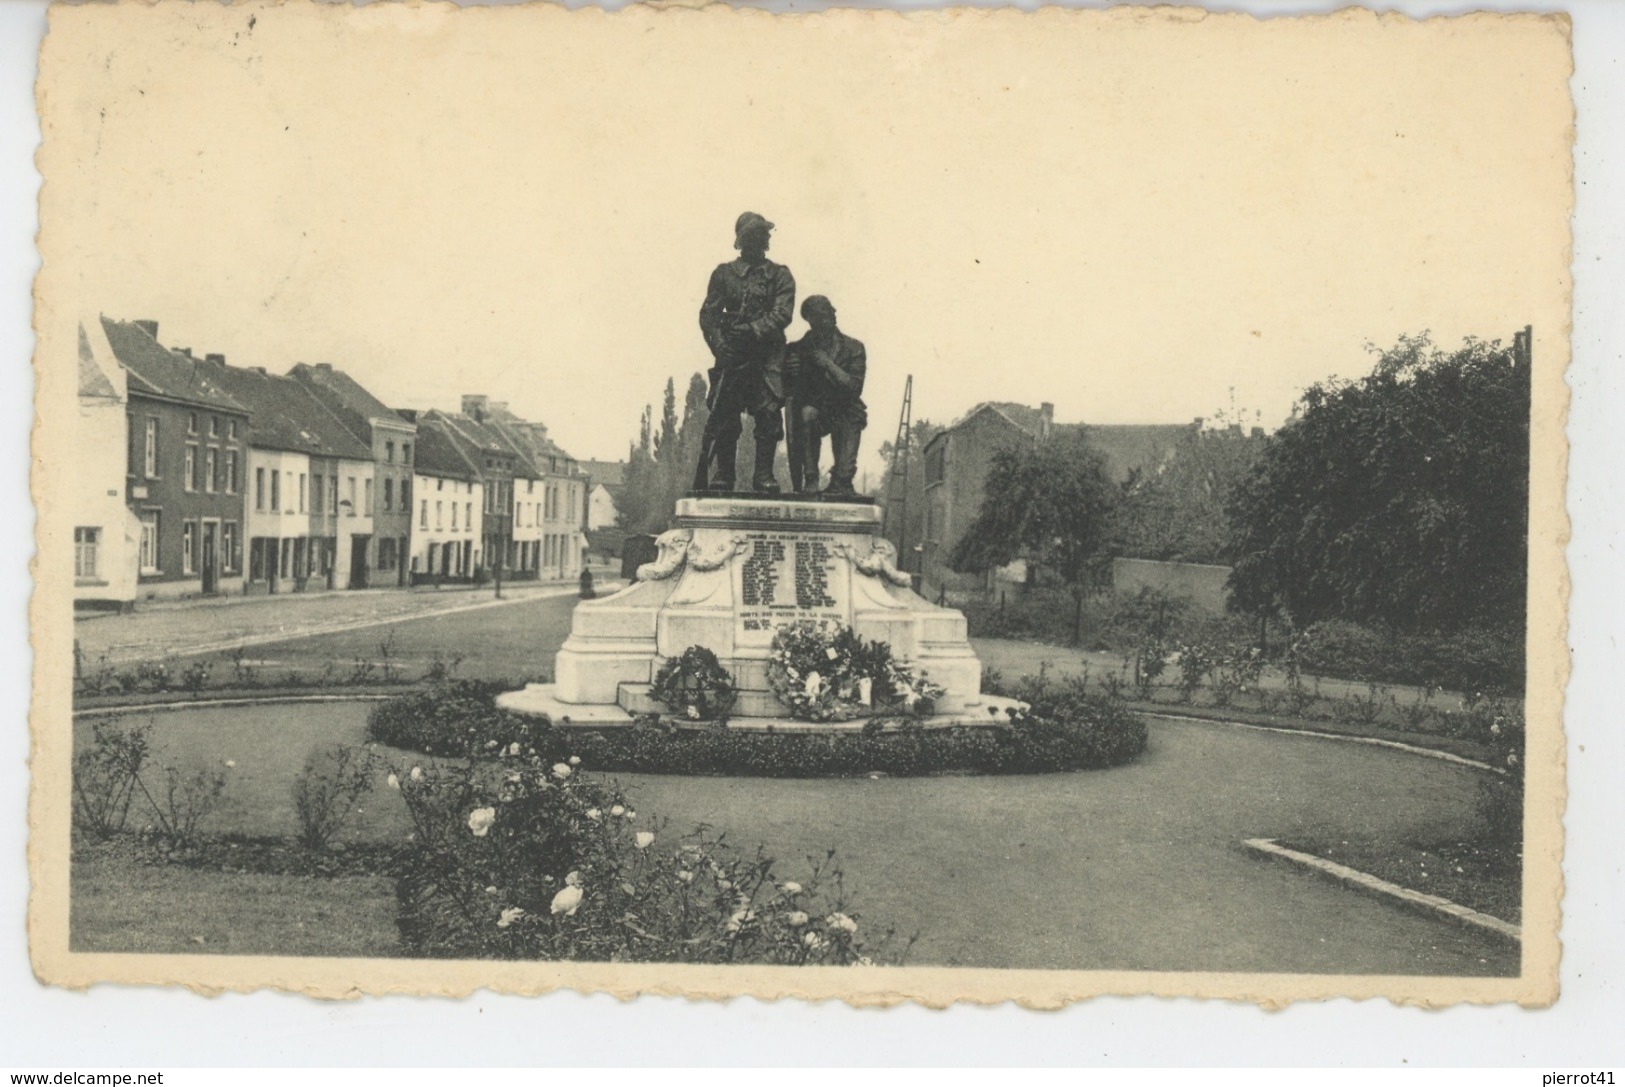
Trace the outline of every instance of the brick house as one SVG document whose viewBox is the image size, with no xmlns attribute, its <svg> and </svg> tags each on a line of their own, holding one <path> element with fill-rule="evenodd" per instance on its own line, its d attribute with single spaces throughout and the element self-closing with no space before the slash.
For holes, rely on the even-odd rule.
<svg viewBox="0 0 1625 1087">
<path fill-rule="evenodd" d="M 402 410 L 396 414 L 414 426 L 415 448 L 410 495 L 415 504 L 407 562 L 411 584 L 466 584 L 474 581 L 483 559 L 484 482 L 476 463 L 436 413 L 418 413 Z"/>
<path fill-rule="evenodd" d="M 952 550 L 977 516 L 985 494 L 985 481 L 995 453 L 1000 449 L 1035 444 L 1059 432 L 1084 431 L 1106 460 L 1108 473 L 1115 482 L 1126 483 L 1134 474 L 1154 472 L 1181 444 L 1196 439 L 1203 423 L 1110 425 L 1055 424 L 1053 404 L 1045 403 L 1037 408 L 1010 402 L 983 402 L 932 438 L 924 450 L 926 513 L 922 562 L 924 592 L 928 595 L 985 588 L 987 580 L 981 575 L 956 573 L 947 566 Z"/>
<path fill-rule="evenodd" d="M 390 409 L 344 371 L 326 363 L 300 364 L 293 367 L 288 376 L 301 384 L 370 450 L 374 483 L 373 530 L 365 556 L 366 582 L 373 587 L 410 583 L 414 502 L 413 498 L 416 425 Z"/>
<path fill-rule="evenodd" d="M 546 424 L 517 418 L 503 402 L 494 402 L 483 396 L 471 394 L 463 396 L 464 416 L 479 420 L 488 431 L 517 453 L 531 473 L 516 478 L 514 486 L 514 534 L 510 568 L 521 572 L 519 576 L 566 579 L 579 576 L 588 545 L 584 533 L 588 479 L 579 462 L 549 438 Z"/>
<path fill-rule="evenodd" d="M 137 522 L 137 597 L 147 599 L 216 594 L 240 590 L 242 584 L 243 488 L 249 409 L 213 380 L 206 364 L 185 350 L 171 350 L 159 344 L 157 321 L 122 322 L 103 317 L 100 323 L 111 353 L 125 372 L 127 424 L 126 501 Z"/>
</svg>

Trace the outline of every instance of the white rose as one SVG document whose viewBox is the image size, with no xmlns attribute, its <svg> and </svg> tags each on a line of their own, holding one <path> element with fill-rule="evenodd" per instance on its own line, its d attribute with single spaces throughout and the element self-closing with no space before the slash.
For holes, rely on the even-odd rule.
<svg viewBox="0 0 1625 1087">
<path fill-rule="evenodd" d="M 424 772 L 420 766 L 414 766 L 410 772 L 410 778 L 415 782 L 420 782 L 424 780 L 425 776 Z"/>
<path fill-rule="evenodd" d="M 597 821 L 601 820 L 601 810 L 594 808 L 586 810 L 585 814 L 590 820 Z"/>
<path fill-rule="evenodd" d="M 803 889 L 799 883 L 794 881 L 785 881 L 781 886 L 782 891 L 789 895 L 794 895 L 802 893 Z"/>
<path fill-rule="evenodd" d="M 678 880 L 685 883 L 691 883 L 694 877 L 693 872 L 686 870 L 682 870 L 677 873 Z"/>
<path fill-rule="evenodd" d="M 799 911 L 793 911 L 786 916 L 786 921 L 791 925 L 797 927 L 803 926 L 809 922 L 810 918 L 806 912 Z"/>
<path fill-rule="evenodd" d="M 825 941 L 821 935 L 816 932 L 808 931 L 804 936 L 802 941 L 807 948 L 815 950 L 823 946 Z"/>
<path fill-rule="evenodd" d="M 643 832 L 638 832 L 635 837 L 635 843 L 638 849 L 645 849 L 652 844 L 655 838 L 655 834 L 645 831 Z"/>
<path fill-rule="evenodd" d="M 626 810 L 624 806 L 616 804 L 610 809 L 610 813 L 612 816 L 619 817 L 624 815 Z"/>
<path fill-rule="evenodd" d="M 510 907 L 503 910 L 500 918 L 497 923 L 498 927 L 507 928 L 526 913 L 522 908 L 516 907 Z"/>
<path fill-rule="evenodd" d="M 856 921 L 839 911 L 826 918 L 826 923 L 832 928 L 839 929 L 851 933 L 855 933 L 858 927 Z"/>
<path fill-rule="evenodd" d="M 512 742 L 508 747 L 507 752 L 510 757 L 514 757 L 520 755 L 520 744 L 517 742 Z"/>
<path fill-rule="evenodd" d="M 386 783 L 389 788 L 398 790 L 400 787 L 400 781 L 395 773 L 390 773 L 386 779 Z"/>
<path fill-rule="evenodd" d="M 492 807 L 486 807 L 473 810 L 468 819 L 468 826 L 475 837 L 484 837 L 494 823 L 496 816 L 496 809 Z"/>
<path fill-rule="evenodd" d="M 576 886 L 578 887 L 582 885 L 582 879 L 578 871 L 570 871 L 565 878 L 565 882 L 567 886 Z"/>
<path fill-rule="evenodd" d="M 581 761 L 580 756 L 569 756 L 568 762 L 572 767 L 576 767 L 580 765 Z"/>
<path fill-rule="evenodd" d="M 694 720 L 698 720 L 700 718 L 700 714 L 698 708 L 691 704 L 686 707 L 686 713 L 687 717 Z"/>
<path fill-rule="evenodd" d="M 555 776 L 561 779 L 569 777 L 572 772 L 570 766 L 564 763 L 557 763 L 552 766 L 552 771 Z"/>
</svg>

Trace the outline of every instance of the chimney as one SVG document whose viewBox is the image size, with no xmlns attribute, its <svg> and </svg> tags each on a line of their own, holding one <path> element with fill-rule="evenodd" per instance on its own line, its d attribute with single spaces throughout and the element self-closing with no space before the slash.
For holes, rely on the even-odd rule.
<svg viewBox="0 0 1625 1087">
<path fill-rule="evenodd" d="M 177 353 L 183 356 L 189 360 L 195 360 L 191 350 L 189 347 L 178 347 L 173 349 Z"/>
<path fill-rule="evenodd" d="M 226 365 L 225 356 L 221 353 L 209 353 L 205 355 L 205 362 L 222 366 Z"/>
<path fill-rule="evenodd" d="M 1041 439 L 1049 436 L 1053 428 L 1054 405 L 1050 402 L 1043 402 L 1040 406 L 1040 420 L 1039 435 Z"/>
<path fill-rule="evenodd" d="M 159 325 L 156 320 L 146 319 L 142 319 L 131 322 L 137 327 L 144 331 L 155 340 L 157 339 Z"/>
<path fill-rule="evenodd" d="M 404 420 L 411 423 L 417 423 L 418 411 L 415 409 L 396 408 L 391 410 L 398 416 Z"/>
<path fill-rule="evenodd" d="M 330 373 L 333 371 L 333 367 L 331 363 L 323 362 L 315 364 L 315 369 L 323 373 Z"/>
<path fill-rule="evenodd" d="M 461 408 L 463 413 L 472 417 L 477 420 L 482 420 L 488 404 L 488 397 L 482 394 L 463 394 L 461 401 Z"/>
<path fill-rule="evenodd" d="M 490 413 L 493 418 L 502 419 L 508 416 L 508 405 L 506 401 L 494 401 L 489 403 L 489 409 Z"/>
<path fill-rule="evenodd" d="M 254 372 L 264 376 L 268 376 L 266 368 L 262 366 L 254 366 L 249 368 Z"/>
</svg>

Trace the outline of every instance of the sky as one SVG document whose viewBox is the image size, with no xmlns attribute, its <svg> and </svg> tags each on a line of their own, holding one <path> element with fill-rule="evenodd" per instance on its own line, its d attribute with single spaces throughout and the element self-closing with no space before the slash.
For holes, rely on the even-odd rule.
<svg viewBox="0 0 1625 1087">
<path fill-rule="evenodd" d="M 1564 208 L 1551 199 L 1568 118 L 1566 94 L 1548 78 L 1561 33 L 1350 17 L 1334 36 L 1289 21 L 1030 18 L 938 13 L 773 20 L 752 12 L 521 13 L 517 11 L 238 9 L 131 7 L 92 28 L 59 8 L 45 58 L 45 280 L 63 310 L 159 320 L 162 342 L 281 372 L 298 362 L 333 362 L 394 406 L 455 408 L 466 391 L 506 401 L 582 459 L 623 457 L 643 406 L 709 363 L 696 318 L 710 269 L 730 257 L 734 217 L 753 209 L 777 223 L 771 256 L 790 266 L 801 295 L 826 293 L 868 351 L 869 452 L 893 435 L 905 378 L 914 375 L 914 417 L 948 422 L 982 399 L 1052 402 L 1059 422 L 1186 422 L 1224 410 L 1273 428 L 1308 383 L 1370 369 L 1366 346 L 1429 328 L 1439 342 L 1500 337 L 1534 321 L 1537 357 L 1560 337 L 1550 300 L 1566 274 Z"/>
</svg>

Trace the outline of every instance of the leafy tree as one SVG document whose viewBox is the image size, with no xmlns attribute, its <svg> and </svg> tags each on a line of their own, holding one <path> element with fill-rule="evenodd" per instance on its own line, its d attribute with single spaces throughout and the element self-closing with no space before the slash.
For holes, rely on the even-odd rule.
<svg viewBox="0 0 1625 1087">
<path fill-rule="evenodd" d="M 1530 371 L 1528 355 L 1471 338 L 1450 354 L 1434 346 L 1424 332 L 1380 352 L 1374 371 L 1360 380 L 1323 382 L 1306 390 L 1292 420 L 1275 435 L 1231 502 L 1238 558 L 1231 579 L 1235 606 L 1261 613 L 1282 606 L 1300 624 L 1332 617 L 1385 625 L 1404 631 L 1447 632 L 1477 626 L 1516 632 L 1524 627 L 1528 522 Z"/>
<path fill-rule="evenodd" d="M 985 494 L 980 511 L 952 552 L 949 565 L 958 572 L 983 572 L 1021 558 L 1054 572 L 1069 590 L 1075 602 L 1073 640 L 1080 638 L 1083 601 L 1109 571 L 1111 527 L 1120 491 L 1110 480 L 1104 458 L 1081 431 L 1062 432 L 1031 447 L 1004 448 L 994 454 L 985 482 Z"/>
<path fill-rule="evenodd" d="M 1169 459 L 1151 474 L 1135 473 L 1126 484 L 1116 532 L 1116 553 L 1154 560 L 1221 564 L 1230 560 L 1229 548 L 1233 535 L 1228 512 L 1231 496 L 1254 466 L 1267 440 L 1260 431 L 1248 432 L 1221 413 L 1218 427 L 1194 432 L 1189 439 L 1174 448 Z"/>
</svg>

